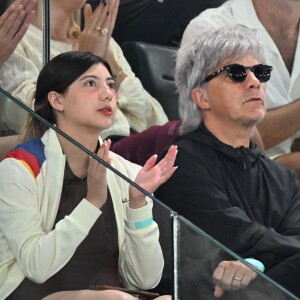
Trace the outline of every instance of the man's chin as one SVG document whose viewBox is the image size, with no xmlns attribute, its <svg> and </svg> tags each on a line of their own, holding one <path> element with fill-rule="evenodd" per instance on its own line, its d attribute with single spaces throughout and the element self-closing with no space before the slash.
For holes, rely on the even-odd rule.
<svg viewBox="0 0 300 300">
<path fill-rule="evenodd" d="M 263 120 L 265 116 L 264 115 L 262 116 L 253 118 L 249 118 L 249 119 L 243 121 L 243 124 L 247 127 L 251 127 L 255 126 L 255 125 Z"/>
</svg>

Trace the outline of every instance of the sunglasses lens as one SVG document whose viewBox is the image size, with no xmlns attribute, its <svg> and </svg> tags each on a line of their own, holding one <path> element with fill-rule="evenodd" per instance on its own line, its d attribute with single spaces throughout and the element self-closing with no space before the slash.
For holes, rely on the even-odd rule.
<svg viewBox="0 0 300 300">
<path fill-rule="evenodd" d="M 261 82 L 266 82 L 270 79 L 271 73 L 271 68 L 269 66 L 265 65 L 256 65 L 258 66 L 254 66 L 253 71 L 255 75 L 259 80 Z"/>
<path fill-rule="evenodd" d="M 247 75 L 247 72 L 244 66 L 236 64 L 234 64 L 230 66 L 228 70 L 228 74 L 231 79 L 236 82 L 243 82 L 245 79 Z"/>
</svg>

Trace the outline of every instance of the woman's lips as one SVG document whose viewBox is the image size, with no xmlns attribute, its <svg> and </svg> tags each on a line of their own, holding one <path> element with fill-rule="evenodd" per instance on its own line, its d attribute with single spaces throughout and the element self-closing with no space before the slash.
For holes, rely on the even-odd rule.
<svg viewBox="0 0 300 300">
<path fill-rule="evenodd" d="M 102 113 L 103 114 L 107 116 L 109 116 L 113 114 L 112 108 L 108 106 L 104 107 L 100 109 L 97 110 L 97 111 Z"/>
</svg>

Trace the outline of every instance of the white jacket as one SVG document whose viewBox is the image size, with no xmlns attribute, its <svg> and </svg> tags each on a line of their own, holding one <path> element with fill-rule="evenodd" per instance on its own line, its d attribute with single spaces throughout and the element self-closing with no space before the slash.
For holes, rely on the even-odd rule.
<svg viewBox="0 0 300 300">
<path fill-rule="evenodd" d="M 85 239 L 96 220 L 101 216 L 101 211 L 84 199 L 78 205 L 71 214 L 67 216 L 53 227 L 61 195 L 65 165 L 65 158 L 55 132 L 50 128 L 41 139 L 33 139 L 11 151 L 0 164 L 0 299 L 4 299 L 15 290 L 25 276 L 38 283 L 42 283 L 56 273 L 69 261 L 79 244 Z M 141 229 L 131 229 L 125 225 L 124 221 L 134 223 L 141 222 L 152 218 L 152 200 L 147 198 L 148 204 L 140 209 L 131 209 L 126 202 L 121 200 L 128 199 L 129 184 L 108 169 L 107 174 L 107 180 L 112 199 L 115 212 L 118 231 L 119 257 L 119 269 L 125 286 L 130 288 L 147 289 L 155 287 L 160 280 L 163 267 L 163 258 L 161 248 L 158 240 L 159 234 L 157 224 L 153 222 Z M 111 152 L 112 166 L 131 179 L 135 179 L 140 167 Z"/>
</svg>

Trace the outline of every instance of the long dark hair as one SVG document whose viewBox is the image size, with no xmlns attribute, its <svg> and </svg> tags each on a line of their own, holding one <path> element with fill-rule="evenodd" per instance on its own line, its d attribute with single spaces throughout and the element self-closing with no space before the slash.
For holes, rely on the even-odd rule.
<svg viewBox="0 0 300 300">
<path fill-rule="evenodd" d="M 58 55 L 43 67 L 38 77 L 36 86 L 34 108 L 35 112 L 49 122 L 55 125 L 56 119 L 54 111 L 48 100 L 48 96 L 49 92 L 54 91 L 61 94 L 65 93 L 70 85 L 79 77 L 91 67 L 95 64 L 102 63 L 108 70 L 111 75 L 112 75 L 111 69 L 108 63 L 104 59 L 89 52 L 69 51 Z M 40 137 L 44 134 L 48 127 L 30 115 L 23 130 L 22 140 L 26 140 L 30 138 Z"/>
</svg>

